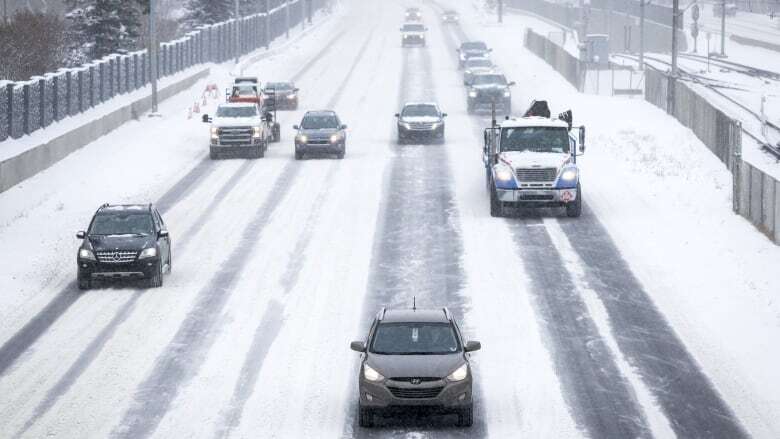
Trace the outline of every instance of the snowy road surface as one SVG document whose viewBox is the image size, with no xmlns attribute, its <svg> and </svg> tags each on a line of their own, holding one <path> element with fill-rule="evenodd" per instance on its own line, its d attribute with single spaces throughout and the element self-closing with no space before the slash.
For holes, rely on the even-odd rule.
<svg viewBox="0 0 780 439">
<path fill-rule="evenodd" d="M 207 160 L 207 125 L 186 118 L 185 108 L 206 82 L 161 106 L 164 117 L 132 122 L 0 196 L 0 240 L 3 244 L 0 318 L 0 437 L 226 438 L 381 437 L 433 438 L 588 437 L 780 437 L 780 378 L 777 343 L 780 327 L 777 269 L 780 251 L 731 211 L 729 174 L 692 134 L 643 101 L 579 95 L 549 67 L 522 48 L 523 28 L 488 25 L 468 1 L 454 2 L 464 16 L 460 26 L 442 26 L 437 2 L 423 2 L 429 42 L 426 48 L 401 49 L 398 29 L 407 0 L 376 2 L 344 0 L 330 20 L 283 51 L 246 68 L 266 80 L 293 79 L 301 90 L 301 111 L 280 113 L 282 143 L 272 145 L 264 160 Z M 522 110 L 532 98 L 547 98 L 555 109 L 573 108 L 575 122 L 588 125 L 589 146 L 583 159 L 585 210 L 581 219 L 569 219 L 555 211 L 522 212 L 505 219 L 490 218 L 480 153 L 485 117 L 469 116 L 453 48 L 469 37 L 483 39 L 494 49 L 493 58 L 515 82 L 514 107 Z M 348 342 L 364 337 L 370 319 L 381 306 L 409 307 L 414 296 L 419 306 L 449 306 L 469 338 L 483 342 L 475 356 L 475 426 L 459 429 L 451 416 L 383 418 L 373 430 L 357 427 L 357 357 Z M 173 239 L 173 271 L 162 288 L 147 290 L 125 285 L 78 292 L 74 282 L 75 231 L 83 229 L 97 206 L 104 202 L 156 202 Z M 291 127 L 306 109 L 334 108 L 349 127 L 346 158 L 293 159 Z M 449 115 L 444 145 L 397 145 L 393 113 L 409 100 L 436 100 Z M 209 81 L 228 81 L 227 67 L 216 67 Z"/>
</svg>

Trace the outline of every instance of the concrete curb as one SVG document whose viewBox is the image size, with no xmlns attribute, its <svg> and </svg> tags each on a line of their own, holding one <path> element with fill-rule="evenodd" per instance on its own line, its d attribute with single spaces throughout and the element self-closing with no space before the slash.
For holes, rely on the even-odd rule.
<svg viewBox="0 0 780 439">
<path fill-rule="evenodd" d="M 121 107 L 99 118 L 71 130 L 64 134 L 0 162 L 0 193 L 50 167 L 70 154 L 114 130 L 130 120 L 136 119 L 142 114 L 151 109 L 151 96 L 146 96 Z M 210 72 L 209 66 L 203 68 L 183 79 L 160 89 L 159 94 L 160 101 L 167 99 L 191 87 L 198 81 L 209 76 Z"/>
</svg>

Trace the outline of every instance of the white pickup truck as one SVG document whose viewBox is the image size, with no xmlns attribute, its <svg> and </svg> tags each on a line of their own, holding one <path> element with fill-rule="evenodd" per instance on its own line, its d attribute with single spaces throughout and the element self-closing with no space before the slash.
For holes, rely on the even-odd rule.
<svg viewBox="0 0 780 439">
<path fill-rule="evenodd" d="M 273 138 L 273 115 L 269 113 L 264 113 L 256 103 L 224 103 L 219 105 L 213 118 L 207 114 L 203 114 L 203 123 L 210 123 L 210 156 L 212 160 L 225 156 L 243 156 L 253 158 L 263 158 L 269 143 Z"/>
</svg>

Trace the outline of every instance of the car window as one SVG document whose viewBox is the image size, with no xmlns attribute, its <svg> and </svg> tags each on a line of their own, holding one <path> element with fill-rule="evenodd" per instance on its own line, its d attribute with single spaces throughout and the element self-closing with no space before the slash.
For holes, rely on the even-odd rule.
<svg viewBox="0 0 780 439">
<path fill-rule="evenodd" d="M 293 88 L 292 85 L 293 84 L 281 82 L 272 82 L 266 84 L 266 89 L 285 90 L 289 90 Z"/>
<path fill-rule="evenodd" d="M 467 61 L 467 67 L 490 67 L 492 66 L 492 62 L 490 60 L 482 59 L 471 59 Z"/>
<path fill-rule="evenodd" d="M 464 50 L 486 50 L 487 48 L 486 44 L 483 42 L 467 42 L 462 44 L 461 49 Z"/>
<path fill-rule="evenodd" d="M 567 128 L 557 127 L 521 127 L 517 128 L 503 128 L 501 131 L 501 151 L 524 151 L 543 152 L 566 153 L 570 152 L 570 140 Z"/>
<path fill-rule="evenodd" d="M 417 104 L 413 105 L 409 105 L 405 106 L 402 112 L 402 116 L 407 117 L 413 117 L 432 116 L 437 117 L 439 114 L 436 106 L 428 104 Z"/>
<path fill-rule="evenodd" d="M 371 352 L 376 354 L 395 355 L 434 355 L 451 354 L 460 351 L 460 345 L 453 328 L 449 323 L 383 323 L 379 324 L 372 341 Z"/>
<path fill-rule="evenodd" d="M 403 31 L 410 32 L 423 32 L 425 27 L 421 24 L 404 24 L 403 29 Z"/>
<path fill-rule="evenodd" d="M 502 75 L 478 75 L 474 77 L 472 83 L 478 85 L 487 85 L 491 84 L 498 85 L 506 85 L 507 83 L 506 78 Z"/>
<path fill-rule="evenodd" d="M 90 230 L 90 235 L 115 235 L 138 234 L 145 235 L 152 234 L 154 230 L 152 216 L 148 213 L 119 213 L 111 212 L 113 213 L 100 214 L 95 217 Z"/>
<path fill-rule="evenodd" d="M 217 111 L 217 117 L 253 117 L 257 116 L 257 107 L 253 106 L 229 107 L 227 106 L 219 107 Z"/>
<path fill-rule="evenodd" d="M 335 115 L 329 114 L 318 114 L 316 115 L 306 115 L 303 119 L 301 126 L 304 129 L 335 129 L 339 128 L 339 123 L 338 119 Z"/>
</svg>

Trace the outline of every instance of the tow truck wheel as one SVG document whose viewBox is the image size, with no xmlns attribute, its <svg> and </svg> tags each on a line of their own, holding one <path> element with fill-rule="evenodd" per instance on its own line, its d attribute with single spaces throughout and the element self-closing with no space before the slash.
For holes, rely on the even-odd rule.
<svg viewBox="0 0 780 439">
<path fill-rule="evenodd" d="M 495 187 L 491 183 L 490 196 L 490 213 L 492 217 L 499 217 L 503 216 L 503 207 L 501 202 L 498 198 Z"/>
<path fill-rule="evenodd" d="M 568 217 L 576 218 L 581 216 L 582 208 L 582 191 L 580 186 L 578 182 L 577 188 L 576 199 L 573 203 L 566 204 L 566 213 Z"/>
</svg>

